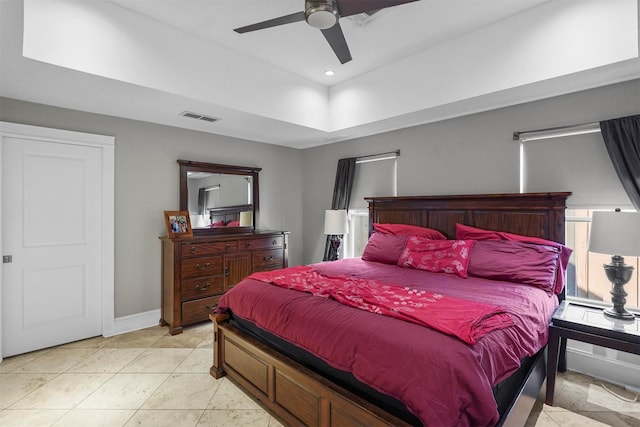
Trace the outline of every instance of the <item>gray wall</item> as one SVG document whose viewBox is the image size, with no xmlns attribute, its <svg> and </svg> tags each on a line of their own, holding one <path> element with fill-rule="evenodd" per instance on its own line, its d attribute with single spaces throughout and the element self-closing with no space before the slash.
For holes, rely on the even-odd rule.
<svg viewBox="0 0 640 427">
<path fill-rule="evenodd" d="M 353 157 L 400 149 L 402 154 L 398 159 L 398 195 L 414 195 L 519 192 L 519 144 L 512 140 L 512 132 L 592 122 L 640 113 L 640 79 L 623 83 L 448 120 L 305 150 L 302 157 L 303 175 L 304 263 L 321 262 L 324 248 L 323 222 L 324 210 L 330 209 L 337 162 L 340 158 Z M 549 188 L 544 191 L 566 191 L 562 188 Z"/>
<path fill-rule="evenodd" d="M 0 98 L 0 120 L 19 123 L 115 136 L 115 207 L 115 263 L 116 317 L 157 309 L 160 305 L 160 244 L 157 237 L 164 234 L 162 211 L 178 209 L 178 166 L 175 159 L 185 159 L 260 167 L 260 228 L 290 230 L 290 265 L 322 261 L 325 238 L 323 232 L 324 210 L 330 209 L 337 159 L 400 149 L 401 155 L 398 160 L 398 195 L 494 192 L 518 192 L 519 145 L 511 139 L 512 131 L 534 129 L 590 122 L 640 113 L 640 80 L 619 84 L 372 136 L 308 149 L 304 151 L 147 123 Z M 562 188 L 549 188 L 548 191 L 562 191 Z"/>
<path fill-rule="evenodd" d="M 291 266 L 302 263 L 302 197 L 301 154 L 299 150 L 148 123 L 42 105 L 0 97 L 0 120 L 38 126 L 115 136 L 115 316 L 120 317 L 160 308 L 161 270 L 161 246 L 159 236 L 166 235 L 163 214 L 163 210 L 177 210 L 179 206 L 179 169 L 176 159 L 182 159 L 263 168 L 259 175 L 260 201 L 259 228 L 290 231 L 289 255 Z"/>
</svg>

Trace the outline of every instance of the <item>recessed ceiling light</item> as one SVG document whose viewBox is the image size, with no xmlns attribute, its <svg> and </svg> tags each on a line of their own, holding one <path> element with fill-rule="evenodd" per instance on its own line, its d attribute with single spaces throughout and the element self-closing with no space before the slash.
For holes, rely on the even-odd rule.
<svg viewBox="0 0 640 427">
<path fill-rule="evenodd" d="M 330 70 L 328 70 L 324 72 L 325 76 L 332 76 L 334 75 L 334 71 Z"/>
</svg>

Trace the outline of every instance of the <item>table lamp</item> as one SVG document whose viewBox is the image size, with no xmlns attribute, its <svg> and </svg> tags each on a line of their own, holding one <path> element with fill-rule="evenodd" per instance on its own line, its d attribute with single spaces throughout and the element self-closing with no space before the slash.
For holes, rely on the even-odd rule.
<svg viewBox="0 0 640 427">
<path fill-rule="evenodd" d="M 339 251 L 342 241 L 342 236 L 348 233 L 347 210 L 325 210 L 324 234 L 332 236 L 330 238 L 331 245 L 329 255 L 327 260 L 332 261 L 337 260 Z"/>
<path fill-rule="evenodd" d="M 193 228 L 203 228 L 206 226 L 205 222 L 204 215 L 190 215 L 191 219 L 190 217 L 191 223 Z"/>
<path fill-rule="evenodd" d="M 240 212 L 239 225 L 242 226 L 251 226 L 252 224 L 252 220 L 253 212 L 251 211 L 242 211 L 244 212 Z"/>
<path fill-rule="evenodd" d="M 612 212 L 593 212 L 589 244 L 589 251 L 605 254 L 612 255 L 611 263 L 603 266 L 608 279 L 612 282 L 611 294 L 613 306 L 603 311 L 605 315 L 617 319 L 632 320 L 635 316 L 624 308 L 627 294 L 624 289 L 624 285 L 630 280 L 634 270 L 633 266 L 625 264 L 623 256 L 640 256 L 640 212 L 621 212 L 619 208 Z"/>
</svg>

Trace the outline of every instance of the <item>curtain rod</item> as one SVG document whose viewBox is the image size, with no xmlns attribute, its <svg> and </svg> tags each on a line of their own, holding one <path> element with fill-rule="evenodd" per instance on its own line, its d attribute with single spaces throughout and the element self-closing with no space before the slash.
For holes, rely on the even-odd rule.
<svg viewBox="0 0 640 427">
<path fill-rule="evenodd" d="M 360 156 L 356 157 L 356 161 L 361 160 L 367 159 L 368 158 L 380 156 L 387 155 L 395 154 L 396 156 L 400 156 L 400 151 L 398 148 L 398 150 L 387 152 L 362 156 Z"/>
<path fill-rule="evenodd" d="M 513 140 L 518 141 L 522 139 L 523 134 L 535 133 L 546 132 L 552 132 L 557 131 L 568 132 L 585 130 L 581 128 L 590 127 L 597 128 L 599 131 L 599 122 L 593 122 L 589 123 L 586 123 L 570 125 L 541 129 L 522 131 L 513 131 Z M 594 128 L 593 131 L 597 131 Z"/>
</svg>

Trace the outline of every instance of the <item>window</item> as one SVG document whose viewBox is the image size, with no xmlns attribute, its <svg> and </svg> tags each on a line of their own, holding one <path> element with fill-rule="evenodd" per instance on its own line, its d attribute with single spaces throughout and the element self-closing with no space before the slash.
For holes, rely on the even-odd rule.
<svg viewBox="0 0 640 427">
<path fill-rule="evenodd" d="M 611 162 L 600 132 L 585 134 L 563 134 L 553 138 L 521 142 L 521 192 L 571 191 L 573 195 L 567 200 L 566 221 L 566 244 L 574 250 L 568 267 L 566 292 L 568 298 L 587 300 L 591 303 L 609 306 L 611 299 L 610 294 L 611 284 L 604 272 L 603 265 L 610 262 L 612 256 L 589 252 L 588 247 L 591 216 L 594 210 L 612 210 L 617 207 L 626 210 L 634 210 L 619 180 Z M 625 262 L 635 267 L 634 275 L 624 289 L 628 294 L 626 308 L 640 306 L 639 293 L 638 258 L 625 257 Z"/>
<path fill-rule="evenodd" d="M 364 197 L 383 196 L 397 196 L 397 158 L 399 151 L 377 155 L 361 157 L 357 159 L 354 180 L 350 202 L 349 217 L 349 233 L 344 236 L 344 258 L 351 258 L 361 256 L 368 240 L 369 224 L 368 207 Z"/>
<path fill-rule="evenodd" d="M 344 238 L 344 258 L 353 258 L 361 256 L 368 241 L 368 229 L 369 223 L 368 210 L 364 209 L 349 209 L 349 233 Z"/>
<path fill-rule="evenodd" d="M 607 307 L 611 301 L 611 297 L 609 293 L 611 289 L 611 283 L 604 272 L 603 265 L 611 262 L 611 256 L 587 251 L 588 247 L 591 218 L 593 210 L 583 209 L 567 209 L 566 214 L 566 244 L 574 250 L 567 271 L 567 278 L 566 291 L 567 297 L 605 303 Z M 631 280 L 625 285 L 624 289 L 628 293 L 626 307 L 640 307 L 640 277 L 638 273 L 640 257 L 625 257 L 625 263 L 634 266 L 634 271 Z"/>
<path fill-rule="evenodd" d="M 521 144 L 521 191 L 526 192 L 569 191 L 573 193 L 566 202 L 570 208 L 595 209 L 633 208 L 618 178 L 610 159 L 600 133 L 573 135 L 550 139 L 528 141 Z"/>
</svg>

